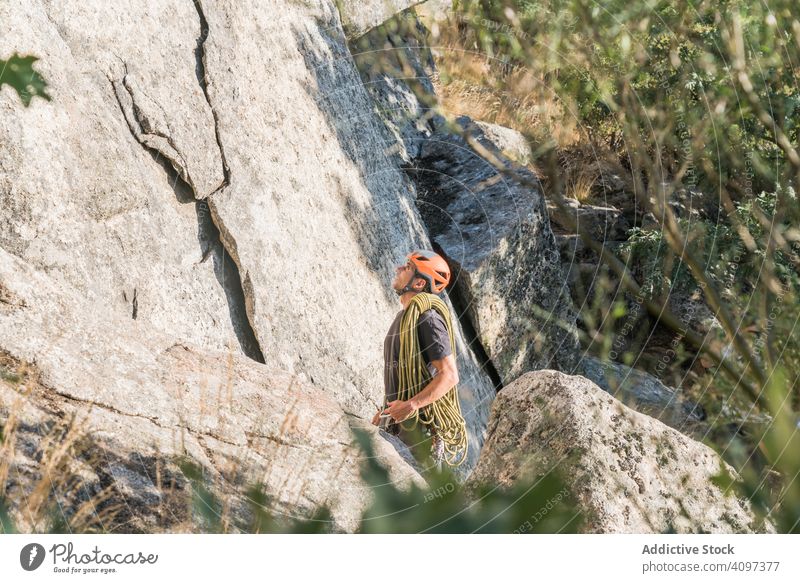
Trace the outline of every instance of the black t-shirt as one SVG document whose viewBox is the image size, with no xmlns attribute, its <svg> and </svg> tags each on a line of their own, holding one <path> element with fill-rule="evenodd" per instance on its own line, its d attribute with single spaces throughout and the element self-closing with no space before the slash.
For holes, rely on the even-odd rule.
<svg viewBox="0 0 800 583">
<path fill-rule="evenodd" d="M 417 325 L 418 342 L 422 352 L 424 360 L 432 377 L 438 373 L 436 369 L 430 362 L 452 354 L 448 332 L 443 318 L 435 309 L 431 308 L 420 314 Z M 384 382 L 386 402 L 397 400 L 399 350 L 400 344 L 399 329 L 404 310 L 400 310 L 390 328 L 384 342 L 384 359 L 385 363 L 384 376 Z"/>
</svg>

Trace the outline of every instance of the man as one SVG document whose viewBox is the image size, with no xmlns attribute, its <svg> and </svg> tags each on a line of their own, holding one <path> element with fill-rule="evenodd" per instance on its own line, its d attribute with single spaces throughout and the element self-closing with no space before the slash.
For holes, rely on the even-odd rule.
<svg viewBox="0 0 800 583">
<path fill-rule="evenodd" d="M 448 403 L 452 410 L 457 408 L 457 417 L 463 423 L 455 390 L 447 395 L 459 382 L 457 367 L 451 344 L 449 314 L 445 314 L 448 322 L 437 309 L 428 309 L 419 314 L 416 326 L 419 352 L 431 378 L 430 382 L 414 395 L 404 400 L 399 399 L 399 369 L 410 364 L 401 360 L 400 353 L 401 322 L 414 297 L 421 293 L 438 294 L 443 292 L 450 279 L 450 270 L 445 260 L 434 252 L 417 250 L 409 254 L 404 265 L 397 267 L 392 286 L 403 307 L 395 318 L 384 341 L 384 380 L 386 409 L 377 412 L 371 423 L 379 426 L 381 414 L 390 416 L 385 430 L 397 435 L 413 449 L 417 444 L 420 433 L 407 430 L 402 422 L 412 417 L 422 409 L 428 419 L 437 408 L 431 405 L 439 400 L 439 409 Z M 430 431 L 432 439 L 432 458 L 440 469 L 443 456 L 443 440 L 434 431 Z M 445 305 L 437 298 L 436 302 L 440 309 Z M 466 431 L 461 431 L 465 439 Z"/>
</svg>

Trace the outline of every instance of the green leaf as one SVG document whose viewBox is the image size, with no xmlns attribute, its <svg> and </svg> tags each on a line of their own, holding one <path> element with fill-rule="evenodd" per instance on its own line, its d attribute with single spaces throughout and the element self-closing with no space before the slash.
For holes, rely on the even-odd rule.
<svg viewBox="0 0 800 583">
<path fill-rule="evenodd" d="M 13 534 L 17 532 L 14 524 L 9 515 L 8 506 L 4 497 L 0 495 L 0 533 L 7 534 Z"/>
<path fill-rule="evenodd" d="M 188 458 L 184 458 L 177 461 L 180 469 L 189 482 L 192 494 L 192 505 L 195 515 L 199 517 L 203 531 L 209 533 L 222 533 L 224 530 L 222 522 L 222 503 L 206 484 L 202 468 L 199 464 Z"/>
<path fill-rule="evenodd" d="M 711 476 L 711 482 L 721 489 L 724 492 L 729 496 L 732 492 L 731 488 L 736 482 L 729 472 L 723 461 L 720 458 L 719 463 L 720 468 L 718 474 Z"/>
<path fill-rule="evenodd" d="M 31 55 L 22 57 L 16 53 L 8 60 L 0 60 L 0 90 L 4 84 L 10 85 L 18 94 L 24 106 L 29 106 L 33 97 L 38 96 L 47 100 L 52 99 L 46 92 L 47 83 L 41 75 L 33 69 L 33 64 L 39 58 Z"/>
</svg>

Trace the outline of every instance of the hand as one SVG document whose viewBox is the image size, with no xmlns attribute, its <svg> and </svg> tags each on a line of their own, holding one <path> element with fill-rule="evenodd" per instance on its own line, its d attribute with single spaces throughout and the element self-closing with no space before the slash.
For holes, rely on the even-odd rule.
<svg viewBox="0 0 800 583">
<path fill-rule="evenodd" d="M 372 424 L 377 426 L 379 425 L 381 412 L 382 411 L 378 410 L 373 418 L 371 422 Z"/>
<path fill-rule="evenodd" d="M 395 422 L 401 422 L 412 416 L 417 409 L 414 404 L 410 401 L 395 400 L 389 402 L 387 407 L 383 413 L 388 414 L 394 419 Z"/>
</svg>

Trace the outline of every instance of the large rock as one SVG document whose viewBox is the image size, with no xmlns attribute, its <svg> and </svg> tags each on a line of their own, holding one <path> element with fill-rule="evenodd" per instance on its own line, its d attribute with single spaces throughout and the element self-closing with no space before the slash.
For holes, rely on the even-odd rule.
<svg viewBox="0 0 800 583">
<path fill-rule="evenodd" d="M 417 183 L 420 210 L 435 244 L 447 258 L 455 273 L 455 293 L 474 327 L 478 339 L 503 383 L 511 382 L 525 371 L 547 367 L 572 372 L 575 365 L 578 345 L 574 310 L 561 266 L 560 258 L 541 193 L 521 186 L 502 175 L 473 151 L 462 138 L 443 129 L 423 143 L 420 156 L 409 171 Z M 501 156 L 500 151 L 475 123 L 464 117 L 457 120 L 463 129 L 470 132 L 486 147 Z M 518 166 L 517 171 L 535 181 L 535 176 Z"/>
<path fill-rule="evenodd" d="M 276 515 L 308 517 L 323 504 L 331 508 L 333 531 L 355 531 L 371 494 L 359 476 L 361 453 L 350 431 L 355 427 L 369 430 L 378 456 L 400 488 L 425 483 L 389 442 L 378 437 L 378 429 L 343 410 L 337 402 L 297 376 L 256 362 L 234 352 L 212 352 L 154 331 L 146 323 L 128 318 L 111 318 L 100 312 L 87 319 L 92 307 L 59 282 L 0 249 L 0 345 L 6 349 L 0 352 L 0 409 L 5 420 L 23 392 L 18 457 L 10 474 L 18 482 L 11 487 L 25 488 L 25 477 L 41 472 L 35 453 L 58 418 L 78 413 L 81 433 L 92 440 L 92 455 L 85 460 L 83 490 L 98 492 L 106 485 L 112 486 L 112 502 L 126 510 L 106 529 L 127 531 L 180 530 L 194 528 L 185 515 L 187 497 L 186 480 L 173 462 L 175 456 L 188 455 L 204 467 L 216 484 L 215 489 L 240 515 L 246 511 L 245 494 L 248 485 L 262 484 Z M 181 498 L 162 485 L 167 480 L 184 492 Z M 11 492 L 14 499 L 24 500 L 24 494 Z"/>
<path fill-rule="evenodd" d="M 390 287 L 394 267 L 410 249 L 432 245 L 416 208 L 414 187 L 386 152 L 392 140 L 378 119 L 349 54 L 338 11 L 332 1 L 313 3 L 277 2 L 270 5 L 175 0 L 147 5 L 39 1 L 1 4 L 0 17 L 9 30 L 0 39 L 0 54 L 34 53 L 54 100 L 23 109 L 14 92 L 0 91 L 0 204 L 9 211 L 0 223 L 0 247 L 53 278 L 51 304 L 58 305 L 61 289 L 72 289 L 93 307 L 79 314 L 83 319 L 134 320 L 148 346 L 151 332 L 207 351 L 232 351 L 299 377 L 333 399 L 349 414 L 368 420 L 383 397 L 381 345 L 400 303 Z M 494 390 L 459 328 L 457 332 L 462 402 L 474 448 L 468 464 L 476 462 Z M 20 346 L 0 345 L 16 354 Z"/>
<path fill-rule="evenodd" d="M 731 492 L 722 492 L 710 479 L 720 472 L 722 462 L 714 451 L 654 419 L 629 409 L 584 377 L 567 375 L 552 369 L 527 373 L 502 390 L 493 404 L 486 443 L 477 466 L 467 483 L 471 488 L 480 483 L 508 486 L 520 479 L 530 479 L 557 469 L 577 498 L 587 533 L 647 533 L 673 530 L 681 532 L 742 533 L 758 530 L 746 500 L 739 499 Z"/>
<path fill-rule="evenodd" d="M 653 417 L 672 427 L 690 435 L 695 435 L 704 429 L 703 422 L 706 417 L 704 408 L 700 405 L 686 400 L 679 391 L 662 383 L 658 378 L 643 371 L 618 363 L 605 361 L 589 356 L 584 356 L 581 360 L 581 374 L 633 409 Z"/>
<path fill-rule="evenodd" d="M 437 100 L 431 78 L 435 69 L 432 52 L 426 45 L 428 31 L 417 17 L 414 10 L 408 10 L 397 15 L 350 43 L 351 51 L 365 87 L 372 99 L 376 112 L 395 139 L 393 147 L 404 164 L 411 164 L 419 155 L 423 143 L 444 120 L 435 107 Z"/>
<path fill-rule="evenodd" d="M 348 38 L 357 38 L 390 18 L 397 13 L 417 4 L 424 0 L 337 0 L 343 24 Z"/>
</svg>

